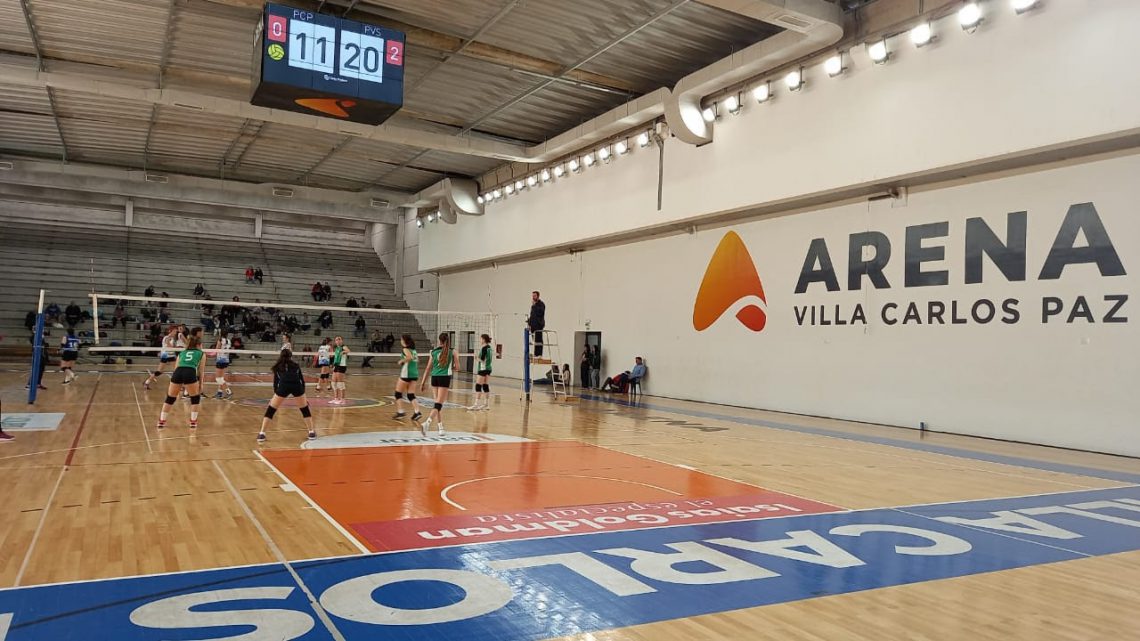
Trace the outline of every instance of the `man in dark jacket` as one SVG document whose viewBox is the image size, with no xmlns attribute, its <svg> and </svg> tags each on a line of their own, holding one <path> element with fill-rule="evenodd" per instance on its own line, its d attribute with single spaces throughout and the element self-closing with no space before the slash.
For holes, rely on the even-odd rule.
<svg viewBox="0 0 1140 641">
<path fill-rule="evenodd" d="M 545 325 L 545 312 L 546 308 L 545 303 L 541 300 L 539 291 L 532 291 L 532 303 L 527 322 L 529 330 L 533 333 L 534 341 L 534 353 L 536 357 L 541 357 L 543 353 L 543 332 Z"/>
</svg>

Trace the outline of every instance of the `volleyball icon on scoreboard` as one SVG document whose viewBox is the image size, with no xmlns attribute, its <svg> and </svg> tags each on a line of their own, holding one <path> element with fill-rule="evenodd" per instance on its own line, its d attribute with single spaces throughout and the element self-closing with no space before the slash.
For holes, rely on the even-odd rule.
<svg viewBox="0 0 1140 641">
<path fill-rule="evenodd" d="M 274 44 L 269 45 L 267 52 L 270 58 L 276 61 L 281 60 L 285 55 L 285 51 L 283 47 L 279 44 L 274 43 Z"/>
</svg>

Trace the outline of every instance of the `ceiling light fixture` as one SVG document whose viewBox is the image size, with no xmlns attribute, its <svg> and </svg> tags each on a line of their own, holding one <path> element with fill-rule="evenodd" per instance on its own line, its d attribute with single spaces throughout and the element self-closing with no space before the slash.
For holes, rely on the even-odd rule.
<svg viewBox="0 0 1140 641">
<path fill-rule="evenodd" d="M 764 82 L 757 86 L 752 91 L 753 96 L 757 101 L 759 103 L 763 103 L 769 100 L 772 96 L 769 82 Z"/>
<path fill-rule="evenodd" d="M 873 63 L 878 64 L 883 64 L 887 62 L 891 55 L 885 40 L 880 40 L 878 41 L 867 45 L 867 52 Z"/>
<path fill-rule="evenodd" d="M 960 26 L 968 32 L 973 32 L 980 25 L 984 18 L 980 5 L 976 2 L 969 2 L 960 9 L 957 14 Z"/>
<path fill-rule="evenodd" d="M 647 131 L 639 134 L 637 138 L 638 145 L 643 148 L 649 146 L 651 138 L 649 132 Z"/>
<path fill-rule="evenodd" d="M 615 150 L 617 154 L 622 155 L 626 154 L 629 150 L 628 142 L 625 140 L 619 140 L 615 145 Z"/>
<path fill-rule="evenodd" d="M 540 176 L 543 183 L 551 181 L 551 173 L 549 169 L 544 168 L 541 172 Z"/>
<path fill-rule="evenodd" d="M 584 162 L 587 167 L 595 165 L 596 158 L 593 152 L 584 155 Z"/>
<path fill-rule="evenodd" d="M 784 78 L 785 84 L 790 91 L 798 91 L 804 86 L 805 82 L 803 76 L 802 69 L 796 69 L 787 73 Z"/>
<path fill-rule="evenodd" d="M 913 44 L 919 48 L 923 47 L 931 43 L 934 39 L 932 28 L 930 22 L 924 22 L 915 26 L 910 32 L 910 37 Z"/>
<path fill-rule="evenodd" d="M 1039 6 L 1039 0 L 1012 0 L 1011 5 L 1015 12 L 1019 15 L 1023 13 Z"/>
<path fill-rule="evenodd" d="M 823 66 L 825 71 L 829 77 L 835 77 L 843 73 L 846 68 L 844 65 L 842 53 L 836 53 L 825 61 Z"/>
<path fill-rule="evenodd" d="M 731 114 L 735 115 L 741 112 L 741 102 L 739 94 L 734 93 L 725 98 L 725 102 L 726 110 Z"/>
</svg>

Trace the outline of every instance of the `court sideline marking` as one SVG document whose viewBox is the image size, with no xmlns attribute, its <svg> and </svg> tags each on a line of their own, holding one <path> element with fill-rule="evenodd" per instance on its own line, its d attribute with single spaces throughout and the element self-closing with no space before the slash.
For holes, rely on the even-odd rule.
<svg viewBox="0 0 1140 641">
<path fill-rule="evenodd" d="M 141 426 L 144 433 L 144 437 L 146 438 L 146 443 L 149 453 L 153 453 L 153 451 L 148 431 L 146 427 L 145 419 L 143 416 L 139 399 L 135 385 L 130 385 L 134 397 L 135 403 L 137 408 Z"/>
<path fill-rule="evenodd" d="M 306 596 L 319 619 L 336 641 L 345 641 L 345 637 L 339 631 L 316 597 L 304 582 L 273 540 L 236 489 L 217 461 L 213 460 L 213 464 L 230 492 L 250 520 L 261 535 L 276 558 L 283 565 Z"/>
<path fill-rule="evenodd" d="M 373 552 L 366 547 L 354 536 L 349 533 L 346 528 L 334 519 L 310 497 L 304 491 L 301 487 L 295 484 L 262 455 L 260 451 L 254 450 L 253 453 L 288 486 L 292 488 L 292 491 L 299 495 L 315 510 L 320 514 L 335 528 L 357 548 L 363 554 L 372 554 Z"/>
<path fill-rule="evenodd" d="M 14 586 L 19 586 L 26 571 L 43 529 L 48 513 L 67 470 L 71 463 L 95 397 L 101 378 L 101 373 L 97 378 L 74 438 L 67 456 L 41 514 L 40 519 L 14 581 Z"/>
</svg>

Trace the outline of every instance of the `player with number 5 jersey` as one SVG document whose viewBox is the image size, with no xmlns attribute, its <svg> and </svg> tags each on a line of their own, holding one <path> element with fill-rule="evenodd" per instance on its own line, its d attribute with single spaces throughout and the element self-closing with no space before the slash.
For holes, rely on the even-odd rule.
<svg viewBox="0 0 1140 641">
<path fill-rule="evenodd" d="M 161 430 L 166 427 L 167 417 L 177 398 L 179 391 L 189 394 L 191 411 L 189 426 L 191 430 L 197 429 L 199 408 L 201 400 L 200 391 L 200 379 L 205 360 L 203 351 L 199 348 L 201 339 L 199 335 L 193 334 L 186 341 L 186 346 L 177 357 L 177 365 L 171 376 L 171 381 L 168 386 L 167 395 L 162 407 L 157 428 Z"/>
</svg>

